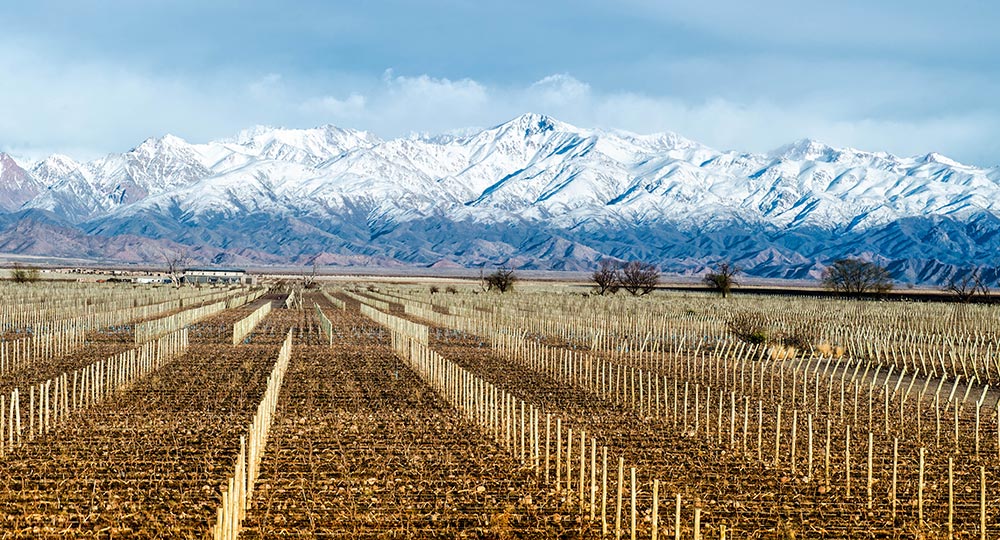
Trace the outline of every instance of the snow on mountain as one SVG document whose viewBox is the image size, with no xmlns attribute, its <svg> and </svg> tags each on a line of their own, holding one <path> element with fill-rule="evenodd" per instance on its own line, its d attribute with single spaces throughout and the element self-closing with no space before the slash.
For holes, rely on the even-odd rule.
<svg viewBox="0 0 1000 540">
<path fill-rule="evenodd" d="M 25 171 L 6 156 L 0 156 L 0 206 L 4 211 L 41 210 L 75 225 L 80 234 L 176 241 L 231 260 L 290 261 L 320 255 L 323 260 L 449 265 L 511 262 L 534 268 L 586 268 L 601 256 L 642 257 L 679 270 L 693 271 L 721 257 L 737 261 L 753 273 L 783 277 L 814 275 L 832 258 L 866 251 L 893 261 L 901 275 L 915 280 L 940 279 L 964 264 L 999 264 L 994 244 L 1000 243 L 1000 171 L 963 165 L 938 154 L 910 157 L 829 146 L 813 140 L 800 140 L 763 154 L 718 151 L 672 133 L 641 135 L 615 130 L 581 129 L 541 114 L 526 114 L 496 126 L 462 135 L 381 140 L 368 132 L 326 126 L 310 129 L 255 127 L 226 140 L 192 144 L 172 135 L 148 139 L 132 150 L 83 164 L 56 154 Z"/>
<path fill-rule="evenodd" d="M 9 212 L 18 210 L 23 204 L 36 196 L 44 189 L 44 185 L 16 163 L 13 158 L 4 153 L 0 153 L 0 210 Z"/>
<path fill-rule="evenodd" d="M 24 207 L 47 210 L 75 222 L 106 214 L 116 209 L 142 200 L 147 197 L 191 184 L 211 175 L 211 171 L 203 164 L 204 156 L 191 145 L 176 136 L 168 135 L 161 138 L 151 138 L 124 154 L 111 154 L 103 158 L 77 166 L 72 160 L 58 156 L 51 157 L 34 167 L 37 174 L 47 182 L 45 192 L 28 202 Z M 65 168 L 65 174 L 57 174 Z"/>
<path fill-rule="evenodd" d="M 349 150 L 374 146 L 383 142 L 371 133 L 327 125 L 311 129 L 289 129 L 258 126 L 242 131 L 231 139 L 193 146 L 205 159 L 205 165 L 215 172 L 223 172 L 237 168 L 256 160 L 272 160 L 298 163 L 310 166 L 316 166 L 327 160 L 340 156 Z"/>
</svg>

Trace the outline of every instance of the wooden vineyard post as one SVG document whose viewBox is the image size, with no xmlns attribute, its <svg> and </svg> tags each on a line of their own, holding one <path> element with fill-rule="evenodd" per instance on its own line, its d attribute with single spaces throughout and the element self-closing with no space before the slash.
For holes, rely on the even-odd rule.
<svg viewBox="0 0 1000 540">
<path fill-rule="evenodd" d="M 655 478 L 653 483 L 652 500 L 651 523 L 652 528 L 651 535 L 651 540 L 658 540 L 658 531 L 659 525 L 658 521 L 659 499 L 659 480 Z"/>
<path fill-rule="evenodd" d="M 512 417 L 512 412 L 511 401 L 512 397 L 504 391 L 502 402 L 503 433 L 504 441 L 504 445 L 507 450 L 512 453 L 515 446 L 513 442 L 512 433 L 513 424 Z M 441 381 L 441 376 L 439 373 L 437 381 L 435 381 L 436 385 L 440 387 Z"/>
<path fill-rule="evenodd" d="M 567 445 L 564 456 L 565 456 L 565 488 L 567 492 L 567 497 L 571 498 L 573 494 L 571 481 L 572 479 L 572 470 L 573 458 L 572 454 L 573 446 L 573 429 L 569 427 L 567 437 Z"/>
<path fill-rule="evenodd" d="M 954 539 L 954 480 L 953 467 L 954 461 L 953 457 L 949 456 L 948 461 L 948 536 L 949 540 Z"/>
<path fill-rule="evenodd" d="M 894 524 L 895 523 L 897 512 L 897 493 L 898 471 L 898 438 L 894 438 L 893 447 L 892 481 L 891 490 L 892 519 Z"/>
<path fill-rule="evenodd" d="M 779 463 L 780 439 L 781 431 L 781 414 L 782 408 L 780 402 L 776 408 L 776 420 L 775 441 L 773 465 L 776 469 L 778 467 Z"/>
<path fill-rule="evenodd" d="M 13 391 L 10 405 L 11 411 L 11 416 L 10 416 L 12 423 L 9 431 L 11 443 L 11 451 L 14 447 L 15 442 L 14 429 L 16 423 L 16 443 L 19 447 L 23 442 L 23 435 L 21 418 L 19 389 L 15 388 Z"/>
<path fill-rule="evenodd" d="M 723 439 L 723 423 L 724 401 L 724 394 L 720 391 L 718 393 L 719 399 L 717 408 L 716 437 L 716 443 L 721 446 Z"/>
<path fill-rule="evenodd" d="M 869 430 L 868 437 L 867 470 L 867 507 L 870 511 L 873 506 L 873 493 L 872 495 L 873 487 L 873 433 Z"/>
<path fill-rule="evenodd" d="M 36 434 L 39 438 L 45 433 L 45 422 L 46 402 L 45 398 L 46 382 L 38 383 L 37 402 L 37 430 Z"/>
<path fill-rule="evenodd" d="M 701 540 L 701 508 L 696 506 L 694 510 L 694 523 L 693 540 Z"/>
<path fill-rule="evenodd" d="M 986 540 L 986 489 L 985 466 L 980 466 L 980 540 Z"/>
<path fill-rule="evenodd" d="M 53 379 L 53 393 L 51 399 L 51 408 L 50 417 L 48 420 L 48 425 L 47 432 L 55 427 L 59 420 L 61 401 L 61 388 L 62 374 Z"/>
<path fill-rule="evenodd" d="M 636 471 L 635 467 L 631 467 L 630 470 L 631 490 L 630 488 L 631 504 L 630 508 L 631 512 L 630 528 L 631 532 L 631 540 L 636 540 L 637 536 L 637 513 L 636 502 L 637 498 L 636 481 Z"/>
<path fill-rule="evenodd" d="M 618 469 L 617 488 L 616 520 L 615 518 L 615 538 L 620 540 L 622 532 L 621 526 L 623 501 L 624 479 L 624 458 L 619 455 Z"/>
<path fill-rule="evenodd" d="M 919 450 L 918 477 L 918 522 L 920 526 L 924 526 L 923 511 L 924 478 L 924 470 L 925 450 L 922 446 Z"/>
<path fill-rule="evenodd" d="M 794 476 L 796 473 L 796 454 L 797 432 L 797 410 L 793 410 L 793 419 L 791 435 L 791 443 L 790 447 L 791 461 L 791 471 Z"/>
<path fill-rule="evenodd" d="M 694 413 L 694 434 L 696 437 L 699 433 L 700 425 L 700 385 L 695 383 L 695 390 Z"/>
<path fill-rule="evenodd" d="M 936 393 L 935 398 L 935 403 L 936 431 L 936 445 L 940 445 L 941 419 L 940 409 L 939 404 L 939 397 Z"/>
<path fill-rule="evenodd" d="M 224 536 L 224 528 L 226 512 L 226 504 L 227 498 L 225 494 L 223 494 L 223 504 L 218 507 L 216 524 L 213 528 L 213 540 L 223 540 Z"/>
<path fill-rule="evenodd" d="M 591 461 L 590 465 L 591 475 L 590 500 L 590 518 L 593 523 L 595 518 L 596 508 L 596 493 L 597 489 L 596 480 L 596 439 L 591 437 Z"/>
<path fill-rule="evenodd" d="M 679 382 L 675 377 L 674 381 L 673 404 L 673 411 L 672 420 L 674 429 L 676 429 L 678 425 L 679 411 Z"/>
<path fill-rule="evenodd" d="M 556 464 L 555 471 L 555 484 L 557 492 L 561 491 L 561 463 L 562 441 L 562 425 L 561 418 L 557 418 L 556 423 L 556 454 L 555 458 Z"/>
<path fill-rule="evenodd" d="M 735 396 L 735 392 L 730 392 L 730 400 L 731 404 L 730 419 L 729 447 L 729 448 L 733 449 L 735 445 L 735 429 L 736 413 Z"/>
<path fill-rule="evenodd" d="M 607 511 L 607 454 L 607 446 L 602 446 L 602 489 L 601 512 L 602 536 L 607 536 L 608 532 Z"/>
<path fill-rule="evenodd" d="M 808 450 L 807 473 L 807 478 L 811 483 L 813 476 L 813 419 L 812 414 L 808 414 Z"/>
<path fill-rule="evenodd" d="M 544 473 L 545 483 L 547 485 L 549 484 L 550 476 L 550 450 L 551 428 L 551 413 L 546 413 L 546 424 L 545 447 L 545 461 L 544 465 L 545 469 Z"/>
<path fill-rule="evenodd" d="M 957 404 L 954 410 L 954 440 L 955 452 L 959 451 L 959 418 L 961 411 L 961 406 Z"/>
<path fill-rule="evenodd" d="M 975 418 L 974 446 L 975 452 L 975 456 L 978 457 L 980 452 L 980 419 L 981 407 L 982 403 L 980 401 L 976 403 Z M 985 391 L 984 394 L 985 397 Z"/>
<path fill-rule="evenodd" d="M 586 468 L 586 432 L 581 430 L 580 439 L 580 461 L 578 485 L 578 490 L 579 504 L 581 513 L 585 506 L 585 494 L 586 478 L 585 474 Z"/>
<path fill-rule="evenodd" d="M 50 430 L 50 415 L 51 405 L 50 401 L 51 391 L 51 378 L 43 384 L 44 390 L 44 431 L 41 433 L 48 434 Z"/>
<path fill-rule="evenodd" d="M 851 429 L 850 431 L 851 425 L 846 425 L 845 446 L 845 459 L 846 481 L 846 495 L 849 499 L 851 495 L 851 468 L 850 449 L 851 435 L 850 437 Z"/>
<path fill-rule="evenodd" d="M 758 462 L 762 461 L 762 448 L 763 430 L 762 426 L 763 422 L 763 416 L 762 401 L 758 401 L 758 419 L 757 442 L 757 456 Z"/>
<path fill-rule="evenodd" d="M 520 455 L 522 464 L 526 464 L 526 425 L 525 410 L 526 406 L 524 401 L 521 399 L 520 416 Z"/>
<path fill-rule="evenodd" d="M 742 449 L 745 454 L 748 450 L 748 440 L 749 418 L 749 398 L 744 396 L 744 406 L 742 444 Z M 998 428 L 998 433 L 1000 433 L 1000 428 Z"/>
<path fill-rule="evenodd" d="M 685 381 L 684 391 L 683 408 L 683 429 L 686 433 L 688 429 L 688 402 L 689 382 Z"/>
<path fill-rule="evenodd" d="M 681 540 L 681 503 L 682 501 L 680 493 L 676 494 L 675 519 L 674 536 L 674 540 Z"/>
<path fill-rule="evenodd" d="M 889 417 L 889 397 L 890 393 L 887 385 L 884 388 L 884 434 L 888 437 L 890 428 Z M 900 381 L 903 379 L 900 377 Z"/>
<path fill-rule="evenodd" d="M 538 478 L 540 466 L 539 425 L 539 409 L 533 406 L 532 405 L 531 413 L 532 443 L 532 459 L 533 467 L 536 479 Z"/>
<path fill-rule="evenodd" d="M 241 434 L 240 441 L 240 452 L 237 464 L 237 475 L 238 487 L 237 491 L 239 508 L 238 513 L 238 518 L 241 522 L 245 516 L 246 491 L 247 487 L 245 470 L 246 466 L 246 436 Z"/>
</svg>

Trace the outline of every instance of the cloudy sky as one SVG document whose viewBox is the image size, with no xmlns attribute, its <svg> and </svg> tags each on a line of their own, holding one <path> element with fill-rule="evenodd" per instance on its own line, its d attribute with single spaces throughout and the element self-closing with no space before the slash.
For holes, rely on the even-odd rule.
<svg viewBox="0 0 1000 540">
<path fill-rule="evenodd" d="M 810 2 L 768 0 L 664 1 L 646 0 L 592 1 L 334 1 L 166 0 L 81 2 L 39 0 L 0 7 L 0 149 L 27 158 L 58 151 L 81 159 L 129 149 L 148 137 L 172 133 L 194 142 L 226 137 L 255 124 L 307 127 L 330 123 L 392 137 L 495 125 L 526 111 L 545 113 L 582 127 L 620 128 L 642 133 L 673 131 L 720 149 L 764 151 L 804 137 L 836 145 L 912 155 L 936 151 L 981 167 L 1000 165 L 1000 47 L 1000 3 L 964 0 L 945 3 L 916 0 Z"/>
</svg>

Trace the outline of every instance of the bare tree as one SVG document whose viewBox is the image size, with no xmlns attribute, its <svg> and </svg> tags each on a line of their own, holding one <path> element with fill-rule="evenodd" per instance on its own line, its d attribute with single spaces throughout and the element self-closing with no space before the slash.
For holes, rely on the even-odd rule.
<svg viewBox="0 0 1000 540">
<path fill-rule="evenodd" d="M 598 268 L 594 271 L 591 278 L 599 295 L 611 294 L 615 294 L 619 289 L 621 285 L 621 263 L 613 259 L 603 259 L 599 261 Z"/>
<path fill-rule="evenodd" d="M 161 255 L 166 266 L 166 273 L 170 278 L 173 285 L 178 288 L 180 287 L 181 272 L 184 270 L 184 266 L 188 263 L 189 257 L 185 252 L 168 252 L 161 250 Z"/>
<path fill-rule="evenodd" d="M 885 293 L 893 288 L 893 280 L 887 269 L 875 263 L 855 258 L 847 258 L 836 261 L 824 271 L 822 282 L 825 287 L 842 294 L 858 297 L 873 293 Z"/>
<path fill-rule="evenodd" d="M 621 287 L 634 296 L 645 295 L 654 290 L 659 280 L 660 275 L 658 270 L 654 264 L 638 261 L 630 261 L 621 268 L 621 277 L 620 279 Z"/>
<path fill-rule="evenodd" d="M 724 298 L 728 297 L 733 287 L 738 285 L 734 278 L 740 271 L 738 267 L 724 261 L 717 264 L 715 271 L 710 271 L 704 276 L 703 281 L 707 286 L 719 293 Z"/>
<path fill-rule="evenodd" d="M 15 263 L 11 271 L 11 279 L 17 283 L 34 283 L 40 279 L 40 272 L 38 268 L 22 265 L 19 263 Z"/>
<path fill-rule="evenodd" d="M 508 267 L 502 266 L 484 278 L 486 290 L 495 290 L 501 293 L 504 293 L 512 290 L 517 277 L 513 269 Z"/>
<path fill-rule="evenodd" d="M 963 274 L 961 278 L 953 275 L 946 286 L 944 287 L 944 291 L 951 293 L 958 302 L 967 303 L 974 299 L 977 295 L 988 296 L 991 291 L 982 276 L 981 268 L 973 268 Z"/>
<path fill-rule="evenodd" d="M 315 257 L 313 260 L 311 272 L 307 275 L 303 275 L 302 285 L 304 289 L 313 289 L 318 287 L 317 277 L 319 264 L 317 259 Z"/>
</svg>

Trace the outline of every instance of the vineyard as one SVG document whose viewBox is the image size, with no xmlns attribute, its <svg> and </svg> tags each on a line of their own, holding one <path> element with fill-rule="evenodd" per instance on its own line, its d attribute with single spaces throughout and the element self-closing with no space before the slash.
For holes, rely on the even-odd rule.
<svg viewBox="0 0 1000 540">
<path fill-rule="evenodd" d="M 1000 534 L 1000 310 L 992 306 L 740 296 L 724 299 L 706 295 L 659 292 L 642 298 L 592 296 L 562 285 L 525 285 L 513 294 L 488 294 L 469 288 L 433 295 L 426 285 L 344 284 L 319 288 L 136 288 L 113 284 L 0 284 L 5 302 L 0 317 L 0 532 L 9 537 L 72 536 L 202 538 L 336 537 L 341 538 L 991 538 Z"/>
</svg>

